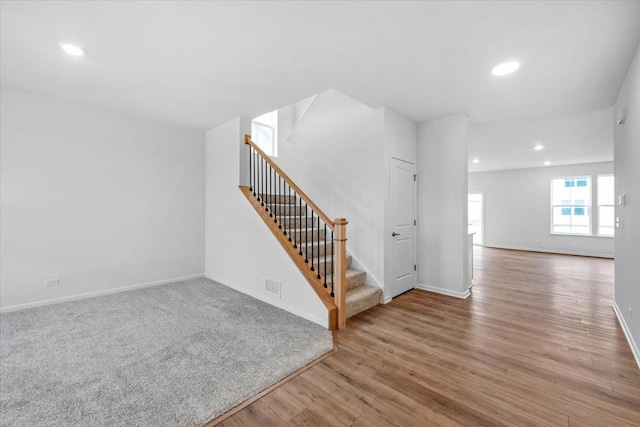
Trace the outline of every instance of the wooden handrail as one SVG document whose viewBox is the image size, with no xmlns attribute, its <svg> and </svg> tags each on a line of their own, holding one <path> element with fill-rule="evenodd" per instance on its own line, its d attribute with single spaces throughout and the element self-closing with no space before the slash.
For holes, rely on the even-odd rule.
<svg viewBox="0 0 640 427">
<path fill-rule="evenodd" d="M 245 144 L 247 144 L 254 148 L 267 162 L 300 197 L 332 231 L 336 231 L 336 222 L 330 219 L 300 188 L 271 158 L 252 141 L 250 135 L 245 135 Z"/>
</svg>

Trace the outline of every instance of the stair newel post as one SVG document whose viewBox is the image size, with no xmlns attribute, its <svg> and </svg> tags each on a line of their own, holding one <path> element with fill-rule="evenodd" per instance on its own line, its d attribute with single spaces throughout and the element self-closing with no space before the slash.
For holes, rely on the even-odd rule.
<svg viewBox="0 0 640 427">
<path fill-rule="evenodd" d="M 346 231 L 346 226 L 349 222 L 344 218 L 339 218 L 334 220 L 335 232 L 335 262 L 336 268 L 334 280 L 335 284 L 334 293 L 334 301 L 338 311 L 338 329 L 346 329 L 346 244 L 347 240 Z"/>
</svg>

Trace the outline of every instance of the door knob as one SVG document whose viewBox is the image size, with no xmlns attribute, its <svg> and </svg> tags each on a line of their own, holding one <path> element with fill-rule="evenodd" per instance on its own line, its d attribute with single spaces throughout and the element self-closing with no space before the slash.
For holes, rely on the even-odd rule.
<svg viewBox="0 0 640 427">
<path fill-rule="evenodd" d="M 401 234 L 399 233 L 392 232 L 392 237 L 398 236 Z"/>
</svg>

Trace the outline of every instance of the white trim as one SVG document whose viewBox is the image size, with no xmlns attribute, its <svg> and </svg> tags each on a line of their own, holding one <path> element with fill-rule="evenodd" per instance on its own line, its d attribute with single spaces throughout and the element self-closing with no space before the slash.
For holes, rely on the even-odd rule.
<svg viewBox="0 0 640 427">
<path fill-rule="evenodd" d="M 131 285 L 116 288 L 97 291 L 85 293 L 62 297 L 21 304 L 14 305 L 0 308 L 0 313 L 12 312 L 36 307 L 50 305 L 65 302 L 90 298 L 117 293 L 129 291 L 176 282 L 192 279 L 204 277 L 204 274 L 196 274 L 192 275 L 179 277 L 157 281 Z"/>
<path fill-rule="evenodd" d="M 553 235 L 561 236 L 582 237 L 588 237 L 607 238 L 614 238 L 615 236 L 608 235 L 594 234 L 587 234 L 567 233 L 551 232 L 548 234 Z"/>
<path fill-rule="evenodd" d="M 470 288 L 463 292 L 455 291 L 443 288 L 435 287 L 424 284 L 417 284 L 416 289 L 432 292 L 444 295 L 458 298 L 465 299 L 471 295 Z"/>
<path fill-rule="evenodd" d="M 547 249 L 520 247 L 505 246 L 497 245 L 485 244 L 484 247 L 512 250 L 524 251 L 544 253 L 560 254 L 565 255 L 585 256 L 590 257 L 606 258 L 613 259 L 615 256 L 608 254 L 586 253 L 571 251 L 567 251 Z"/>
<path fill-rule="evenodd" d="M 614 311 L 623 330 L 628 342 L 634 357 L 639 369 L 640 369 L 640 351 L 628 327 L 620 309 L 619 308 L 616 302 L 614 302 L 613 307 Z"/>
<path fill-rule="evenodd" d="M 277 307 L 324 327 L 328 327 L 327 320 L 329 319 L 321 319 L 315 316 L 283 303 L 281 301 L 268 298 L 264 295 L 242 288 L 228 284 L 223 281 L 206 274 L 203 276 L 214 281 L 237 291 L 261 301 Z"/>
<path fill-rule="evenodd" d="M 295 135 L 315 107 L 318 102 L 322 96 L 326 92 L 319 92 L 315 97 L 300 119 L 298 121 L 288 135 L 286 140 L 291 143 Z"/>
<path fill-rule="evenodd" d="M 383 304 L 387 304 L 392 301 L 393 297 L 389 295 L 385 296 L 384 295 Z"/>
</svg>

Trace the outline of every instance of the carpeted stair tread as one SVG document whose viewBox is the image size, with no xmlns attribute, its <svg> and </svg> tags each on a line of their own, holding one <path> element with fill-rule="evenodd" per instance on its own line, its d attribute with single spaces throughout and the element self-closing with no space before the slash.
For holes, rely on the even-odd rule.
<svg viewBox="0 0 640 427">
<path fill-rule="evenodd" d="M 311 246 L 313 242 L 314 248 L 314 256 L 324 256 L 325 252 L 330 258 L 331 254 L 331 246 L 330 242 L 326 242 L 322 240 L 319 241 L 315 240 L 311 242 L 301 242 L 302 249 L 306 254 L 307 250 L 311 253 Z"/>
<path fill-rule="evenodd" d="M 323 241 L 324 235 L 324 230 L 320 230 L 316 228 L 314 229 L 295 229 L 289 230 L 289 234 L 296 242 L 304 244 L 304 243 L 314 241 L 314 245 L 318 241 Z"/>
<path fill-rule="evenodd" d="M 347 291 L 351 290 L 364 285 L 364 283 L 366 276 L 366 272 L 359 270 L 350 268 L 346 270 L 347 287 Z"/>
<path fill-rule="evenodd" d="M 346 317 L 348 318 L 379 304 L 381 299 L 382 291 L 380 288 L 366 285 L 362 285 L 355 288 L 347 290 L 346 297 L 347 312 Z"/>
<path fill-rule="evenodd" d="M 330 275 L 330 267 L 331 269 L 330 261 L 330 257 L 319 256 L 321 257 L 314 257 L 313 259 L 309 258 L 310 264 L 313 260 L 313 265 L 319 267 L 321 273 L 325 272 L 324 271 L 324 267 L 325 261 L 327 264 L 327 275 Z M 352 256 L 346 256 L 346 268 L 347 270 L 351 268 L 352 260 Z M 309 256 L 311 253 L 309 251 Z"/>
<path fill-rule="evenodd" d="M 269 203 L 294 204 L 297 200 L 296 196 L 290 195 L 284 195 L 280 194 L 276 195 L 272 194 L 265 194 L 263 197 L 264 200 Z"/>
<path fill-rule="evenodd" d="M 305 204 L 300 204 L 300 200 L 296 196 L 267 194 L 263 197 L 269 209 L 277 219 L 279 224 L 284 226 L 287 233 L 303 254 L 309 258 L 309 268 L 313 267 L 317 274 L 324 275 L 326 266 L 327 276 L 330 276 L 330 260 L 332 247 L 330 241 L 324 240 L 332 234 L 326 232 L 330 231 L 313 215 L 309 216 L 309 212 Z M 365 285 L 366 272 L 352 268 L 352 256 L 346 256 L 346 269 L 347 317 L 351 317 L 380 303 L 382 290 L 376 287 Z M 327 283 L 331 283 L 333 278 L 329 277 Z"/>
<path fill-rule="evenodd" d="M 302 226 L 306 225 L 312 227 L 317 225 L 317 218 L 313 218 L 306 217 L 308 218 L 293 215 L 293 216 L 285 214 L 287 213 L 286 208 L 282 211 L 279 211 L 277 216 L 280 222 L 287 225 L 288 228 L 299 228 L 301 224 Z M 284 212 L 284 215 L 280 214 Z"/>
</svg>

